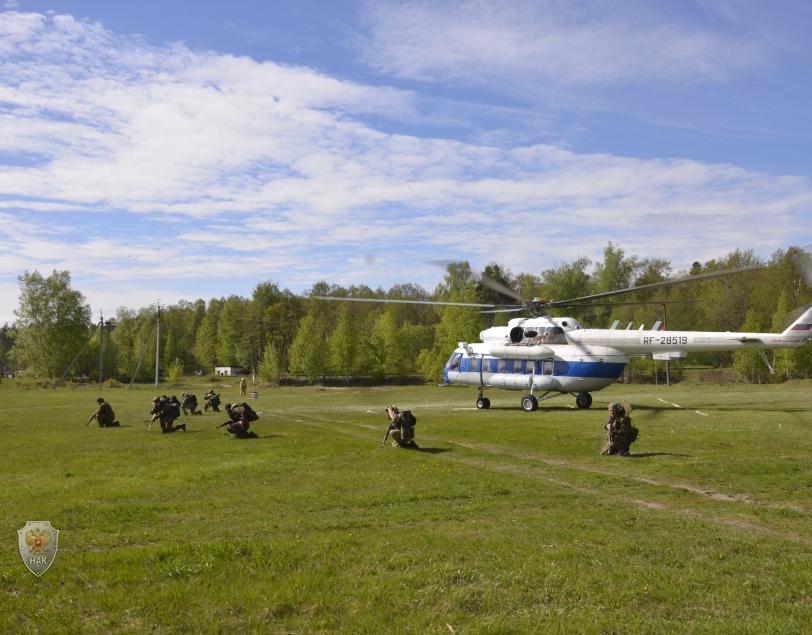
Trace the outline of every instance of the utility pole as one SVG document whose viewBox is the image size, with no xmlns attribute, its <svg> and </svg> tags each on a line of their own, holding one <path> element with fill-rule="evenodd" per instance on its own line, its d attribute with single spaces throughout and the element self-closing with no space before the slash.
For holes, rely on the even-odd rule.
<svg viewBox="0 0 812 635">
<path fill-rule="evenodd" d="M 155 378 L 155 388 L 157 389 L 159 385 L 159 377 L 160 355 L 160 298 L 157 305 L 158 313 L 156 327 L 156 355 Z"/>
<path fill-rule="evenodd" d="M 103 343 L 104 323 L 103 314 L 100 310 L 100 322 L 99 335 L 100 343 L 99 366 L 99 389 L 101 390 L 103 387 Z"/>
<path fill-rule="evenodd" d="M 671 386 L 670 379 L 670 360 L 666 359 L 665 363 L 666 371 L 666 382 L 667 386 Z M 667 320 L 666 305 L 667 304 L 663 303 L 663 329 L 667 332 Z"/>
</svg>

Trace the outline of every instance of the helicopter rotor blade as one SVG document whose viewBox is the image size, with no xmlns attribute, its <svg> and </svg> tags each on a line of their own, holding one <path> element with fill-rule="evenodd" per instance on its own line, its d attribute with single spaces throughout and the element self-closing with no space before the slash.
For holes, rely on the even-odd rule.
<svg viewBox="0 0 812 635">
<path fill-rule="evenodd" d="M 384 299 L 370 298 L 355 298 L 327 296 L 311 296 L 316 299 L 335 301 L 367 302 L 408 304 L 425 305 L 459 306 L 493 308 L 501 305 L 455 302 L 430 301 L 414 300 Z"/>
<path fill-rule="evenodd" d="M 688 304 L 701 302 L 698 300 L 666 300 L 658 301 L 639 301 L 596 303 L 580 303 L 560 305 L 556 304 L 556 306 L 551 308 L 578 308 L 601 307 L 613 307 L 627 305 L 652 305 L 675 304 Z"/>
<path fill-rule="evenodd" d="M 518 307 L 502 309 L 490 310 L 480 311 L 480 313 L 485 314 L 504 313 L 509 312 L 513 312 L 526 311 L 527 307 L 522 306 Z"/>
<path fill-rule="evenodd" d="M 479 282 L 484 286 L 486 286 L 495 291 L 520 302 L 527 305 L 527 301 L 519 294 L 502 283 L 486 275 L 479 275 Z"/>
<path fill-rule="evenodd" d="M 681 284 L 715 278 L 730 275 L 760 270 L 766 268 L 766 264 L 749 266 L 707 273 L 670 280 L 642 285 L 619 290 L 600 293 L 582 297 L 548 303 L 547 306 L 551 308 L 555 308 L 565 305 L 569 305 L 575 302 L 588 301 L 643 291 L 650 291 L 655 289 L 664 288 Z"/>
</svg>

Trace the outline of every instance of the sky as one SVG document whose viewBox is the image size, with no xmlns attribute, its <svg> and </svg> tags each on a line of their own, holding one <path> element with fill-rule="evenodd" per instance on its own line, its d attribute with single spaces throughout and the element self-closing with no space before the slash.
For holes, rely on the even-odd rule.
<svg viewBox="0 0 812 635">
<path fill-rule="evenodd" d="M 116 3 L 100 0 L 0 0 L 0 322 L 13 322 L 22 272 L 68 270 L 94 310 L 108 317 L 120 308 L 250 293 L 257 283 L 269 280 L 299 293 L 321 280 L 343 285 L 417 283 L 432 291 L 444 273 L 429 261 L 468 259 L 476 270 L 495 260 L 515 271 L 535 273 L 583 255 L 598 261 L 609 240 L 640 257 L 669 257 L 675 272 L 741 247 L 766 258 L 779 248 L 812 242 L 812 37 L 812 6 L 809 2 L 737 0 L 634 1 L 516 0 L 224 2 L 171 0 Z"/>
</svg>

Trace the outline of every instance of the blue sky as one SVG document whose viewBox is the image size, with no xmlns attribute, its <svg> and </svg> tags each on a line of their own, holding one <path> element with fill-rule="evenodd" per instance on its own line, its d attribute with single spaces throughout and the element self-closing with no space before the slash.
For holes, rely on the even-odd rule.
<svg viewBox="0 0 812 635">
<path fill-rule="evenodd" d="M 0 322 L 12 319 L 18 293 L 16 276 L 26 270 L 68 269 L 96 311 L 231 294 L 247 295 L 258 281 L 270 279 L 299 292 L 321 279 L 348 285 L 417 282 L 431 289 L 442 275 L 428 260 L 466 258 L 477 268 L 493 260 L 532 274 L 581 254 L 597 259 L 609 239 L 638 256 L 671 257 L 675 271 L 741 246 L 766 257 L 779 247 L 809 242 L 812 205 L 812 37 L 812 6 L 807 3 L 704 0 L 677 2 L 432 2 L 138 2 L 0 0 L 0 263 Z"/>
</svg>

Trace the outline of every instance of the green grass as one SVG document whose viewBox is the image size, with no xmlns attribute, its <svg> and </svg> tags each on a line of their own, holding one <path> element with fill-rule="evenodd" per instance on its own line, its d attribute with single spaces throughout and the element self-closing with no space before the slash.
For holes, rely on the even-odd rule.
<svg viewBox="0 0 812 635">
<path fill-rule="evenodd" d="M 773 386 L 711 386 L 686 382 L 670 388 L 619 384 L 597 394 L 591 410 L 576 410 L 569 395 L 543 403 L 535 414 L 519 409 L 520 392 L 489 391 L 491 410 L 474 410 L 475 389 L 430 387 L 260 390 L 256 440 L 233 440 L 214 428 L 224 414 L 184 418 L 190 430 L 165 436 L 145 425 L 154 389 L 104 389 L 124 428 L 84 427 L 95 406 L 96 389 L 21 390 L 8 381 L 0 385 L 0 515 L 4 529 L 0 543 L 0 633 L 26 633 L 474 633 L 797 633 L 812 629 L 812 434 L 808 402 L 812 381 Z M 49 520 L 60 532 L 57 560 L 40 579 L 30 574 L 19 559 L 15 532 L 29 520 Z M 640 435 L 631 458 L 600 457 L 607 403 L 628 398 Z M 414 410 L 421 452 L 381 447 L 389 402 Z M 224 401 L 238 399 L 236 383 L 218 382 Z M 194 383 L 158 392 L 192 391 L 202 398 L 206 384 Z"/>
</svg>

